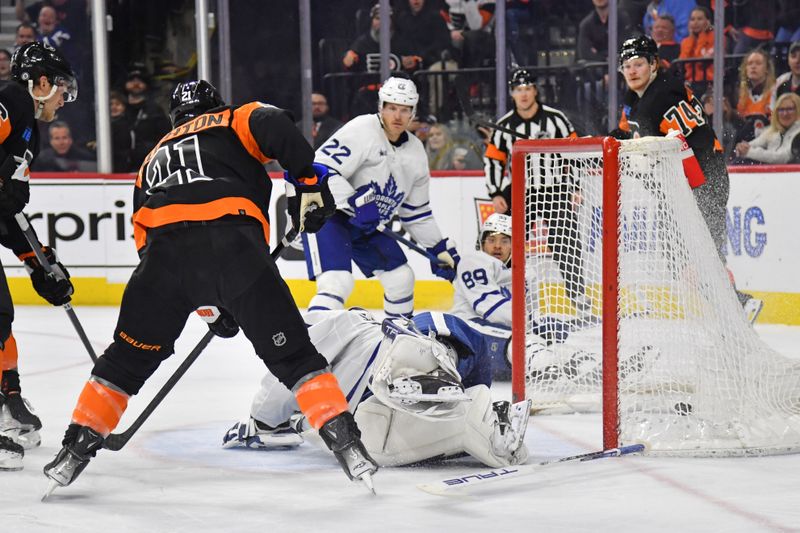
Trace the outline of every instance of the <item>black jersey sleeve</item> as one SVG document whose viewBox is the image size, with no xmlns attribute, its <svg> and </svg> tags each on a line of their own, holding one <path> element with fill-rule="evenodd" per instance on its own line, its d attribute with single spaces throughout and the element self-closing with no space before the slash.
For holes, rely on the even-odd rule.
<svg viewBox="0 0 800 533">
<path fill-rule="evenodd" d="M 234 110 L 234 127 L 240 139 L 249 152 L 254 156 L 254 147 L 263 157 L 262 162 L 271 159 L 277 160 L 280 165 L 294 177 L 311 177 L 315 175 L 312 165 L 314 158 L 314 150 L 296 126 L 288 112 L 279 108 L 257 102 L 253 102 Z M 246 131 L 242 126 L 245 119 L 247 126 Z"/>
</svg>

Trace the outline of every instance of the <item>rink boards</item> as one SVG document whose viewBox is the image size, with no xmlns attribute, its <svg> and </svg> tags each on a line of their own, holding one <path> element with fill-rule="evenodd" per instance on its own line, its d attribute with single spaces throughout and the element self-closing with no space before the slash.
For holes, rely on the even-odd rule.
<svg viewBox="0 0 800 533">
<path fill-rule="evenodd" d="M 119 303 L 125 283 L 138 260 L 133 240 L 131 223 L 133 175 L 76 174 L 72 175 L 34 174 L 31 183 L 31 203 L 26 211 L 42 241 L 55 247 L 61 260 L 69 269 L 76 287 L 75 304 L 113 305 Z M 725 252 L 739 287 L 765 299 L 767 303 L 759 321 L 771 323 L 800 324 L 800 278 L 796 274 L 800 259 L 800 232 L 796 230 L 797 212 L 795 198 L 800 197 L 800 167 L 780 166 L 731 168 L 731 194 L 728 206 L 728 233 Z M 482 172 L 438 172 L 431 181 L 431 206 L 444 235 L 455 240 L 462 255 L 474 250 L 480 221 L 491 213 Z M 448 309 L 452 302 L 452 286 L 432 276 L 427 259 L 409 251 L 407 255 L 416 275 L 416 307 Z M 300 306 L 305 306 L 314 292 L 314 283 L 307 281 L 303 251 L 296 249 L 287 252 L 278 263 Z M 16 302 L 26 304 L 44 303 L 33 291 L 20 262 L 4 248 L 0 254 Z M 357 285 L 347 304 L 373 308 L 382 308 L 382 292 L 377 281 L 365 279 L 356 271 Z M 286 223 L 283 180 L 273 178 L 273 193 L 270 207 L 273 243 L 284 234 Z"/>
</svg>

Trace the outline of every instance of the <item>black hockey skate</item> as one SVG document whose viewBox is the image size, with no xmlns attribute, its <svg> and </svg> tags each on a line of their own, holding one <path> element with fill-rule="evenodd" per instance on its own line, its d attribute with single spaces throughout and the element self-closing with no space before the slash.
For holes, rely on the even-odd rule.
<svg viewBox="0 0 800 533">
<path fill-rule="evenodd" d="M 46 465 L 43 470 L 44 474 L 51 480 L 47 491 L 43 497 L 42 502 L 59 486 L 64 487 L 70 485 L 80 474 L 88 464 L 90 460 L 102 446 L 105 438 L 90 428 L 76 424 L 70 424 L 66 432 L 62 443 L 64 447 L 60 450 L 55 459 Z"/>
<path fill-rule="evenodd" d="M 373 494 L 375 494 L 372 476 L 378 469 L 378 465 L 369 455 L 360 439 L 361 433 L 351 413 L 346 411 L 327 421 L 319 430 L 319 434 L 329 449 L 333 452 L 349 479 L 362 481 Z"/>
<path fill-rule="evenodd" d="M 0 471 L 12 471 L 21 470 L 23 467 L 23 463 L 24 451 L 23 447 L 15 442 L 10 438 L 6 436 L 0 435 Z"/>
<path fill-rule="evenodd" d="M 5 404 L 11 417 L 27 429 L 35 431 L 41 429 L 42 425 L 40 419 L 30 409 L 30 405 L 19 393 L 11 394 L 6 397 Z"/>
<path fill-rule="evenodd" d="M 0 433 L 10 438 L 27 449 L 34 448 L 42 442 L 38 430 L 42 427 L 40 419 L 32 412 L 29 403 L 17 392 L 0 394 Z"/>
</svg>

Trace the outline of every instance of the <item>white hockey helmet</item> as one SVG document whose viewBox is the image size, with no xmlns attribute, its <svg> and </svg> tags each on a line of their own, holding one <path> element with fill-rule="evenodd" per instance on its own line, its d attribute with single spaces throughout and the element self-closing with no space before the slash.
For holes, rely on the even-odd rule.
<svg viewBox="0 0 800 533">
<path fill-rule="evenodd" d="M 419 100 L 419 95 L 416 86 L 412 80 L 398 77 L 389 77 L 383 84 L 378 92 L 379 106 L 379 113 L 383 108 L 385 103 L 393 103 L 412 107 L 412 115 L 415 114 L 417 105 Z"/>
<path fill-rule="evenodd" d="M 512 220 L 510 216 L 497 213 L 493 213 L 485 220 L 481 228 L 478 241 L 476 244 L 476 249 L 480 251 L 484 242 L 489 235 L 502 234 L 511 237 L 512 235 Z"/>
<path fill-rule="evenodd" d="M 457 354 L 452 346 L 407 328 L 393 319 L 385 319 L 382 325 L 383 339 L 369 379 L 369 388 L 381 402 L 390 407 L 424 419 L 449 419 L 463 415 L 460 404 L 471 399 L 466 394 L 456 367 Z"/>
</svg>

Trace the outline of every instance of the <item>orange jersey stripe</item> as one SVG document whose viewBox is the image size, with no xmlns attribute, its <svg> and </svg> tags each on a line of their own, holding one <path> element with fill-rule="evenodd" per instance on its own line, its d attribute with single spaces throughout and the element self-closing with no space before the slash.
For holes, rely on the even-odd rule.
<svg viewBox="0 0 800 533">
<path fill-rule="evenodd" d="M 10 119 L 6 115 L 6 119 L 0 118 L 0 143 L 4 142 L 8 137 L 11 133 L 12 127 Z"/>
<path fill-rule="evenodd" d="M 129 396 L 123 392 L 115 390 L 101 383 L 90 379 L 85 385 L 80 395 L 72 416 L 72 422 L 81 425 L 89 427 L 106 437 L 110 434 L 117 425 L 127 406 Z"/>
<path fill-rule="evenodd" d="M 492 143 L 488 143 L 486 149 L 485 156 L 491 159 L 494 159 L 500 161 L 504 164 L 507 162 L 507 154 L 499 149 Z"/>
<path fill-rule="evenodd" d="M 232 127 L 238 138 L 249 154 L 263 164 L 271 160 L 262 153 L 258 144 L 252 134 L 249 124 L 249 119 L 253 111 L 263 106 L 258 102 L 253 102 L 235 109 L 232 123 Z"/>
<path fill-rule="evenodd" d="M 338 384 L 336 377 L 332 373 L 328 372 L 317 376 L 303 384 L 295 394 L 299 407 L 313 428 L 318 430 L 330 419 L 348 410 L 348 403 Z"/>
<path fill-rule="evenodd" d="M 261 223 L 264 233 L 265 241 L 269 244 L 270 230 L 269 223 L 262 212 L 252 200 L 242 197 L 228 197 L 201 204 L 173 204 L 155 208 L 142 207 L 133 216 L 134 230 L 134 237 L 137 249 L 141 249 L 146 243 L 146 234 L 147 228 L 154 228 L 177 222 L 190 221 L 208 221 L 217 219 L 227 215 L 239 215 L 249 216 L 256 219 Z"/>
<path fill-rule="evenodd" d="M 13 334 L 11 334 L 5 341 L 5 345 L 3 350 L 0 350 L 0 370 L 9 370 L 17 368 L 18 364 L 18 354 L 17 345 Z"/>
</svg>

